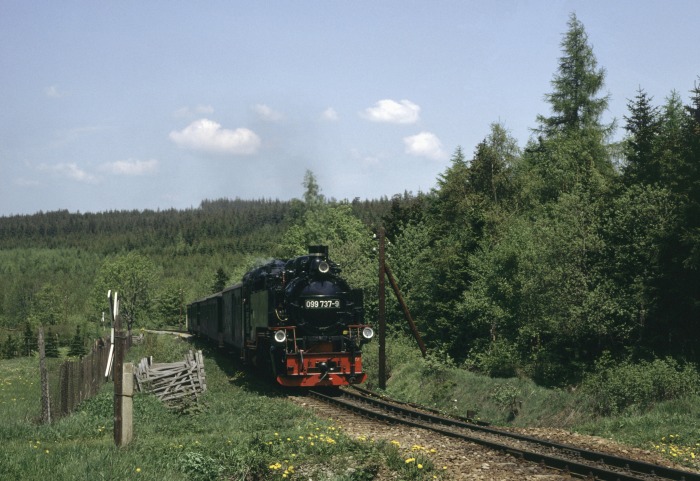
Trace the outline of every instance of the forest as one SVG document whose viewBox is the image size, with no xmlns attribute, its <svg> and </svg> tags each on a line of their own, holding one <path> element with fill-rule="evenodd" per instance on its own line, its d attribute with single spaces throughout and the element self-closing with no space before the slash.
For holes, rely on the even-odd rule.
<svg viewBox="0 0 700 481">
<path fill-rule="evenodd" d="M 493 123 L 471 155 L 459 146 L 430 192 L 406 193 L 374 200 L 326 200 L 311 170 L 303 178 L 304 198 L 289 201 L 225 199 L 203 200 L 198 208 L 184 210 L 78 213 L 59 211 L 0 218 L 0 353 L 8 358 L 31 350 L 27 337 L 40 325 L 49 326 L 63 345 L 69 345 L 78 334 L 94 335 L 102 329 L 108 289 L 120 291 L 132 328 L 184 326 L 184 305 L 229 283 L 237 282 L 246 270 L 270 258 L 304 254 L 307 244 L 326 244 L 352 284 L 365 290 L 367 321 L 374 322 L 377 315 L 377 254 L 373 234 L 383 224 L 389 240 L 388 261 L 430 351 L 462 367 L 495 376 L 526 376 L 546 386 L 572 386 L 582 382 L 587 375 L 617 363 L 647 363 L 662 359 L 679 372 L 700 362 L 700 82 L 690 78 L 686 97 L 674 90 L 659 102 L 642 89 L 629 94 L 627 114 L 617 122 L 603 123 L 609 99 L 605 91 L 605 69 L 599 66 L 583 25 L 573 14 L 561 41 L 561 57 L 545 98 L 550 111 L 537 116 L 528 144 L 520 146 L 501 123 Z M 393 304 L 388 315 L 390 328 L 395 334 L 407 330 L 399 307 Z M 621 127 L 622 141 L 613 140 Z"/>
</svg>

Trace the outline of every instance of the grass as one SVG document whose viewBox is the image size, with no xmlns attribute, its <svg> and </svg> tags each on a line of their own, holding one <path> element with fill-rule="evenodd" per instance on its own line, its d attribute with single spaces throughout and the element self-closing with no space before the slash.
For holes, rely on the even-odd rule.
<svg viewBox="0 0 700 481">
<path fill-rule="evenodd" d="M 35 422 L 39 412 L 38 360 L 34 358 L 3 360 L 0 364 L 0 468 L 2 479 L 43 480 L 118 480 L 129 479 L 152 480 L 288 480 L 301 479 L 359 481 L 374 479 L 379 470 L 392 473 L 399 479 L 431 479 L 445 477 L 429 463 L 429 453 L 420 453 L 421 457 L 402 451 L 392 444 L 363 439 L 350 439 L 333 422 L 318 419 L 313 413 L 285 400 L 283 392 L 242 372 L 233 364 L 231 355 L 204 347 L 208 389 L 202 408 L 191 414 L 170 410 L 152 396 L 139 394 L 134 397 L 134 441 L 125 448 L 116 448 L 113 441 L 113 386 L 107 383 L 97 396 L 83 403 L 77 412 L 50 425 L 39 425 Z M 129 355 L 134 362 L 153 352 L 156 363 L 179 359 L 192 345 L 162 335 L 159 339 L 149 338 L 143 346 L 132 349 Z"/>
<path fill-rule="evenodd" d="M 626 444 L 659 453 L 676 462 L 700 470 L 700 396 L 687 396 L 674 400 L 659 402 L 645 410 L 633 406 L 614 416 L 601 416 L 595 413 L 590 401 L 578 390 L 549 389 L 538 386 L 529 379 L 519 378 L 491 378 L 430 359 L 424 360 L 411 340 L 394 339 L 386 343 L 390 377 L 387 384 L 387 393 L 396 398 L 437 408 L 446 412 L 466 416 L 475 410 L 477 419 L 503 426 L 563 428 L 584 434 L 597 435 Z M 375 369 L 377 344 L 367 346 L 364 352 L 368 367 Z M 371 375 L 368 383 L 376 385 L 376 375 Z"/>
<path fill-rule="evenodd" d="M 130 479 L 153 480 L 285 480 L 306 479 L 344 481 L 372 480 L 381 472 L 402 480 L 447 479 L 451 474 L 433 466 L 430 450 L 419 446 L 408 447 L 389 442 L 375 442 L 368 438 L 349 439 L 334 422 L 317 419 L 313 413 L 286 401 L 282 391 L 240 370 L 230 354 L 200 346 L 204 351 L 208 388 L 202 407 L 187 413 L 170 410 L 152 396 L 137 394 L 134 398 L 134 441 L 120 450 L 113 443 L 113 386 L 107 383 L 98 395 L 82 404 L 78 412 L 47 426 L 35 423 L 40 411 L 38 361 L 35 357 L 0 361 L 0 471 L 2 479 L 43 480 L 115 480 Z M 494 379 L 472 373 L 436 359 L 423 360 L 414 345 L 409 340 L 393 339 L 387 343 L 389 381 L 387 391 L 392 396 L 463 415 L 475 409 L 478 418 L 498 425 L 563 428 L 600 436 L 655 451 L 687 466 L 700 468 L 700 398 L 693 396 L 659 403 L 644 411 L 629 409 L 614 417 L 596 417 L 579 392 L 545 389 L 526 379 Z M 192 345 L 168 336 L 147 336 L 145 343 L 129 352 L 132 362 L 151 354 L 156 362 L 178 361 Z M 369 374 L 368 386 L 376 388 L 377 343 L 365 347 L 364 362 Z"/>
</svg>

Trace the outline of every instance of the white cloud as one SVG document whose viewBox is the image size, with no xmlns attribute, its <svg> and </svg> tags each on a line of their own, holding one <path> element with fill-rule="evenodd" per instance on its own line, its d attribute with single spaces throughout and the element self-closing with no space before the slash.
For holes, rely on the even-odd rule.
<svg viewBox="0 0 700 481">
<path fill-rule="evenodd" d="M 419 119 L 420 106 L 408 100 L 402 100 L 399 102 L 389 99 L 385 99 L 377 102 L 374 107 L 366 108 L 362 115 L 366 119 L 375 122 L 381 122 L 405 124 L 409 124 L 416 123 Z"/>
<path fill-rule="evenodd" d="M 198 104 L 196 107 L 183 107 L 179 109 L 174 112 L 174 116 L 177 118 L 183 118 L 197 116 L 206 115 L 210 115 L 214 113 L 214 108 L 209 105 Z"/>
<path fill-rule="evenodd" d="M 436 160 L 440 160 L 446 157 L 446 153 L 443 151 L 441 142 L 437 136 L 430 132 L 421 132 L 421 133 L 411 136 L 406 137 L 403 139 L 406 153 L 411 155 L 425 157 Z"/>
<path fill-rule="evenodd" d="M 150 159 L 145 161 L 134 159 L 127 159 L 103 164 L 100 168 L 101 170 L 112 174 L 119 175 L 137 176 L 152 173 L 157 171 L 159 166 L 158 160 L 154 159 Z"/>
<path fill-rule="evenodd" d="M 192 150 L 219 154 L 248 155 L 257 153 L 261 143 L 259 136 L 247 128 L 239 128 L 235 130 L 224 129 L 221 125 L 214 121 L 206 119 L 201 119 L 193 122 L 181 131 L 173 131 L 169 134 L 169 138 L 180 147 Z"/>
<path fill-rule="evenodd" d="M 321 119 L 327 121 L 337 121 L 339 118 L 338 113 L 332 108 L 330 107 L 323 111 L 321 115 Z"/>
<path fill-rule="evenodd" d="M 100 179 L 98 177 L 78 167 L 76 163 L 59 163 L 54 165 L 42 164 L 38 166 L 38 170 L 46 172 L 50 172 L 60 176 L 69 178 L 78 182 L 93 184 L 97 183 Z"/>
<path fill-rule="evenodd" d="M 268 106 L 264 104 L 256 104 L 252 109 L 258 116 L 261 120 L 270 121 L 274 122 L 279 121 L 283 118 L 283 114 L 274 110 Z"/>
</svg>

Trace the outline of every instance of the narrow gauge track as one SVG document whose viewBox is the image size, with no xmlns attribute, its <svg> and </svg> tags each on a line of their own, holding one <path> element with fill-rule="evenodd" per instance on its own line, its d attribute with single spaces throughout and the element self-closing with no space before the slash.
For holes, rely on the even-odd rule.
<svg viewBox="0 0 700 481">
<path fill-rule="evenodd" d="M 506 452 L 518 458 L 559 470 L 574 476 L 604 481 L 646 481 L 655 480 L 700 481 L 700 474 L 675 469 L 589 450 L 513 433 L 444 416 L 427 409 L 419 409 L 414 405 L 396 401 L 364 389 L 363 388 L 343 389 L 331 395 L 318 391 L 309 391 L 309 395 L 316 399 L 368 417 L 395 424 L 401 424 L 426 429 L 450 437 L 479 444 L 495 450 Z"/>
</svg>

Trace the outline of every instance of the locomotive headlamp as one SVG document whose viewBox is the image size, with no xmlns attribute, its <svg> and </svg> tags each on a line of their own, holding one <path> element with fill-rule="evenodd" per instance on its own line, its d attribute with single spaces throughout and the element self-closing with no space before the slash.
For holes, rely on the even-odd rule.
<svg viewBox="0 0 700 481">
<path fill-rule="evenodd" d="M 367 340 L 369 340 L 373 338 L 374 334 L 374 332 L 372 328 L 370 327 L 364 327 L 362 330 L 362 336 Z"/>
<path fill-rule="evenodd" d="M 325 274 L 329 272 L 330 268 L 330 265 L 325 261 L 321 261 L 318 265 L 318 269 L 321 274 Z"/>
<path fill-rule="evenodd" d="M 281 343 L 285 342 L 287 337 L 286 332 L 284 329 L 279 330 L 275 331 L 274 338 L 276 342 Z"/>
</svg>

